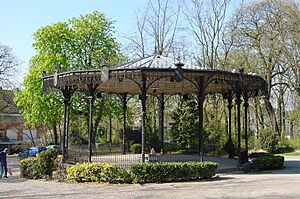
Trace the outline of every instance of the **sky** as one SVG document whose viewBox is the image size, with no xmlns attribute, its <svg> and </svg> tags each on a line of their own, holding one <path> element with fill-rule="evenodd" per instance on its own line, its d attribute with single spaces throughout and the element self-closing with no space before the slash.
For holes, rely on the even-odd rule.
<svg viewBox="0 0 300 199">
<path fill-rule="evenodd" d="M 71 18 L 97 11 L 104 13 L 109 18 L 115 22 L 116 37 L 118 41 L 122 43 L 123 35 L 132 33 L 132 29 L 135 28 L 134 24 L 136 12 L 144 7 L 149 0 L 0 0 L 0 44 L 11 47 L 16 57 L 17 57 L 23 62 L 17 77 L 18 84 L 22 83 L 23 78 L 28 71 L 28 63 L 30 59 L 35 53 L 32 47 L 33 42 L 32 35 L 41 27 L 61 21 L 66 21 Z M 235 2 L 239 2 L 242 0 L 232 0 Z"/>
<path fill-rule="evenodd" d="M 118 38 L 127 33 L 133 28 L 134 20 L 136 11 L 143 7 L 148 0 L 0 0 L 0 44 L 11 47 L 16 57 L 23 61 L 20 71 L 17 78 L 21 82 L 23 77 L 28 71 L 28 62 L 34 53 L 32 46 L 33 41 L 32 36 L 40 27 L 53 24 L 59 21 L 66 21 L 71 18 L 90 13 L 94 11 L 98 11 L 106 14 L 107 17 L 115 21 L 115 30 L 117 31 L 116 36 Z"/>
</svg>

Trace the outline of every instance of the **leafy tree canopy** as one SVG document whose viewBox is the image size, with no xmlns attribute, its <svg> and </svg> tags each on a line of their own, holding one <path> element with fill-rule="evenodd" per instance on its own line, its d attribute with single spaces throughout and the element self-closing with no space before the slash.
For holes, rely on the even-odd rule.
<svg viewBox="0 0 300 199">
<path fill-rule="evenodd" d="M 17 93 L 15 100 L 17 104 L 21 109 L 27 124 L 34 125 L 38 123 L 55 125 L 59 123 L 62 113 L 62 104 L 58 94 L 44 95 L 42 89 L 42 80 L 43 72 L 52 73 L 55 71 L 61 72 L 70 70 L 89 69 L 99 68 L 104 64 L 113 65 L 125 59 L 120 53 L 119 49 L 119 45 L 115 40 L 113 36 L 114 32 L 113 22 L 106 18 L 104 14 L 97 12 L 70 19 L 66 22 L 58 22 L 51 25 L 40 28 L 33 34 L 34 40 L 33 46 L 37 52 L 32 58 L 29 64 L 29 72 L 25 78 L 23 84 L 24 88 L 21 92 Z"/>
</svg>

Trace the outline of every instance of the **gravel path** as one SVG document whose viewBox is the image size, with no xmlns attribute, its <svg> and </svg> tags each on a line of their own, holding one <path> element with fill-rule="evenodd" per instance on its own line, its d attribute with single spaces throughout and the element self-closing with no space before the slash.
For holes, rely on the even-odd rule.
<svg viewBox="0 0 300 199">
<path fill-rule="evenodd" d="M 20 179 L 18 176 L 18 163 L 13 159 L 9 159 L 10 165 L 13 169 L 13 175 L 8 179 L 4 179 L 0 180 L 0 198 L 89 198 L 105 198 L 107 199 L 114 198 L 122 199 L 133 198 L 205 198 L 209 199 L 216 198 L 234 198 L 238 199 L 243 198 L 280 198 L 284 199 L 289 198 L 300 198 L 300 157 L 286 157 L 285 166 L 288 168 L 281 170 L 260 172 L 258 173 L 245 174 L 238 172 L 233 172 L 225 174 L 219 174 L 215 179 L 207 181 L 176 183 L 150 184 L 142 185 L 123 184 L 119 185 L 103 184 L 95 184 L 91 183 L 83 184 L 61 183 L 57 182 L 40 180 L 32 180 Z"/>
</svg>

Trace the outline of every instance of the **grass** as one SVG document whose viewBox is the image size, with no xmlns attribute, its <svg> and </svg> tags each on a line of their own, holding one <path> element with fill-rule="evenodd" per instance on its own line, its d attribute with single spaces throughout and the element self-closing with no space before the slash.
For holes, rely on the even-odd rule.
<svg viewBox="0 0 300 199">
<path fill-rule="evenodd" d="M 294 151 L 296 152 L 292 152 L 284 153 L 276 154 L 274 155 L 288 156 L 300 156 L 300 151 Z"/>
</svg>

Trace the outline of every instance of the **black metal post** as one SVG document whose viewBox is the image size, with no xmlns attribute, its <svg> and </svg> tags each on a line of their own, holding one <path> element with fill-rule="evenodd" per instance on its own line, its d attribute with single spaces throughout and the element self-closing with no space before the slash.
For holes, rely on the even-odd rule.
<svg viewBox="0 0 300 199">
<path fill-rule="evenodd" d="M 241 98 L 241 94 L 238 92 L 236 95 L 236 99 L 237 115 L 237 125 L 238 141 L 238 162 L 240 166 L 242 164 L 241 149 L 241 129 L 240 112 Z"/>
<path fill-rule="evenodd" d="M 232 100 L 232 94 L 229 90 L 228 95 L 228 99 L 227 97 L 228 103 L 227 107 L 228 109 L 228 134 L 229 138 L 228 143 L 228 153 L 229 151 L 228 157 L 230 158 L 234 158 L 234 146 L 232 140 L 232 107 L 233 109 Z"/>
<path fill-rule="evenodd" d="M 65 161 L 66 157 L 66 142 L 67 128 L 68 124 L 67 126 L 68 118 L 67 120 L 68 116 L 68 111 L 69 101 L 66 99 L 64 99 L 64 122 L 63 129 L 62 144 L 62 149 L 63 161 Z"/>
<path fill-rule="evenodd" d="M 231 124 L 232 126 L 231 122 L 232 123 L 231 119 L 232 119 L 232 95 L 230 91 L 228 94 L 228 106 L 227 104 L 228 112 L 228 128 L 229 138 L 229 142 L 232 143 L 232 128 Z"/>
<path fill-rule="evenodd" d="M 199 126 L 199 146 L 198 151 L 200 156 L 201 156 L 200 158 L 203 163 L 204 159 L 204 136 L 203 119 L 203 106 L 205 98 L 204 80 L 203 76 L 202 78 L 201 76 L 198 82 L 198 84 L 199 88 L 197 96 L 198 102 L 198 108 Z"/>
<path fill-rule="evenodd" d="M 142 147 L 141 151 L 142 155 L 142 161 L 144 164 L 145 160 L 145 130 L 146 114 L 146 103 L 147 97 L 146 92 L 147 94 L 146 83 L 146 75 L 143 75 L 142 82 L 142 95 L 141 93 L 140 98 L 142 105 Z"/>
<path fill-rule="evenodd" d="M 161 143 L 161 154 L 165 153 L 164 152 L 164 116 L 165 102 L 164 95 L 162 92 L 159 97 L 160 107 L 159 112 L 160 110 L 159 115 L 159 120 L 160 118 L 159 123 L 160 121 L 159 126 L 160 131 Z"/>
<path fill-rule="evenodd" d="M 94 96 L 92 95 L 91 95 L 87 97 L 89 104 L 89 134 L 88 151 L 88 162 L 89 162 L 93 161 L 91 160 L 92 154 L 92 141 L 93 129 L 92 118 L 93 120 L 92 113 L 94 100 Z"/>
<path fill-rule="evenodd" d="M 112 117 L 110 114 L 109 119 L 109 144 L 112 145 Z"/>
<path fill-rule="evenodd" d="M 123 145 L 123 154 L 127 153 L 126 152 L 125 145 L 125 139 L 126 123 L 126 118 L 127 102 L 127 95 L 125 92 L 123 95 L 122 101 L 123 99 L 123 133 L 122 131 L 123 135 L 122 143 Z"/>
<path fill-rule="evenodd" d="M 63 129 L 62 144 L 62 148 L 63 161 L 64 163 L 67 158 L 67 153 L 68 143 L 69 125 L 69 116 L 70 104 L 71 92 L 69 88 L 67 87 L 65 87 L 64 91 L 63 89 L 64 103 L 64 122 Z"/>
<path fill-rule="evenodd" d="M 249 104 L 248 101 L 248 96 L 246 95 L 244 95 L 244 112 L 245 116 L 244 120 L 244 124 L 245 140 L 245 150 L 247 161 L 248 163 L 248 113 L 247 115 L 248 111 Z"/>
</svg>

